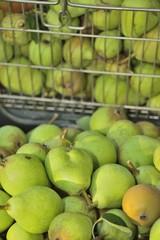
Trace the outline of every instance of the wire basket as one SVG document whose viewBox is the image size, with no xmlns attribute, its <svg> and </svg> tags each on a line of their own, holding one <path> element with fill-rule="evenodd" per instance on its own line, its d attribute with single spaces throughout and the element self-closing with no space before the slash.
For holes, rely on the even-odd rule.
<svg viewBox="0 0 160 240">
<path fill-rule="evenodd" d="M 1 108 L 25 110 L 28 111 L 53 111 L 62 113 L 89 114 L 93 112 L 97 107 L 107 105 L 125 108 L 131 118 L 141 118 L 159 121 L 160 105 L 160 40 L 159 36 L 160 32 L 160 1 L 134 1 L 134 7 L 127 5 L 127 1 L 117 0 L 113 1 L 105 0 L 93 0 L 88 4 L 86 0 L 63 0 L 41 1 L 32 1 L 26 0 L 13 2 L 8 0 L 1 6 L 0 17 L 0 89 L 0 100 Z M 110 2 L 115 5 L 109 5 Z"/>
</svg>

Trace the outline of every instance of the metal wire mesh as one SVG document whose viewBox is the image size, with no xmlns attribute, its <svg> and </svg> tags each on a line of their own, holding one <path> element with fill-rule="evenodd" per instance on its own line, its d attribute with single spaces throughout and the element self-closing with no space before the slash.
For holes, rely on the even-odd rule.
<svg viewBox="0 0 160 240">
<path fill-rule="evenodd" d="M 140 5 L 139 1 L 134 1 L 134 6 L 127 6 L 121 1 L 111 1 L 115 6 L 109 5 L 107 0 L 93 0 L 88 4 L 86 0 L 69 0 L 35 1 L 17 1 L 18 7 L 14 9 L 14 2 L 9 0 L 4 2 L 8 4 L 8 10 L 2 10 L 0 19 L 0 102 L 2 106 L 9 108 L 46 110 L 54 110 L 64 112 L 89 113 L 99 106 L 106 105 L 119 106 L 124 108 L 129 112 L 131 116 L 139 117 L 144 114 L 147 118 L 154 118 L 159 119 L 160 105 L 160 40 L 159 36 L 160 14 L 160 4 L 159 0 L 151 2 L 150 5 Z M 26 8 L 26 4 L 30 4 L 30 7 Z"/>
</svg>

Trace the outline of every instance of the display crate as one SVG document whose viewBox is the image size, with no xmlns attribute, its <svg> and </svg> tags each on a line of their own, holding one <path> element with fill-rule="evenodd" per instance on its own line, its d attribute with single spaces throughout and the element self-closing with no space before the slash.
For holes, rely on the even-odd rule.
<svg viewBox="0 0 160 240">
<path fill-rule="evenodd" d="M 2 17 L 0 28 L 1 38 L 1 48 L 4 56 L 1 55 L 0 64 L 1 68 L 0 75 L 1 84 L 0 89 L 0 103 L 2 108 L 7 109 L 18 109 L 22 112 L 27 111 L 67 113 L 77 115 L 91 114 L 97 107 L 105 105 L 115 106 L 124 108 L 131 118 L 141 118 L 159 121 L 160 93 L 160 72 L 159 23 L 160 9 L 157 2 L 150 6 L 139 7 L 138 1 L 135 1 L 134 6 L 119 6 L 120 1 L 114 1 L 114 5 L 108 5 L 107 1 L 93 0 L 88 4 L 85 0 L 67 0 L 37 1 L 25 0 L 17 2 L 19 9 L 14 9 L 13 1 L 6 1 L 8 9 L 3 9 L 1 13 Z M 8 16 L 5 22 L 2 18 Z M 15 13 L 18 16 L 16 21 Z M 26 4 L 30 4 L 28 9 Z"/>
</svg>

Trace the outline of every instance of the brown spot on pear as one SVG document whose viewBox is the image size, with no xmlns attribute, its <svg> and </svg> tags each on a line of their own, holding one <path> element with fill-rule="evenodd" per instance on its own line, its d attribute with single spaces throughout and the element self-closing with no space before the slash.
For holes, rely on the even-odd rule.
<svg viewBox="0 0 160 240">
<path fill-rule="evenodd" d="M 124 195 L 122 202 L 122 208 L 125 213 L 138 225 L 142 226 L 143 227 L 148 227 L 152 225 L 160 216 L 160 191 L 155 187 L 151 185 L 147 184 L 137 184 L 139 185 L 135 185 L 129 189 L 128 189 Z"/>
</svg>

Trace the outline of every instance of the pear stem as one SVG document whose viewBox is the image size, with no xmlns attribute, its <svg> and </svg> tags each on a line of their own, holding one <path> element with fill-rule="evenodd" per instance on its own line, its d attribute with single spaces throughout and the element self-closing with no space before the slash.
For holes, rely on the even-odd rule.
<svg viewBox="0 0 160 240">
<path fill-rule="evenodd" d="M 49 120 L 48 124 L 50 124 L 54 123 L 55 120 L 59 117 L 58 113 L 54 113 L 56 114 L 53 114 L 52 118 Z"/>
<path fill-rule="evenodd" d="M 61 138 L 63 140 L 66 138 L 68 131 L 67 129 L 64 129 L 62 133 Z"/>
<path fill-rule="evenodd" d="M 9 204 L 5 204 L 7 205 L 2 205 L 0 206 L 0 210 L 8 210 L 9 206 Z"/>
<path fill-rule="evenodd" d="M 139 170 L 135 167 L 131 161 L 129 160 L 127 163 L 129 168 L 130 168 L 134 175 L 135 173 L 135 175 L 139 174 Z"/>
<path fill-rule="evenodd" d="M 129 56 L 128 56 L 120 61 L 119 60 L 119 65 L 126 64 L 124 63 L 128 62 L 128 60 L 129 60 L 135 56 L 135 53 L 133 53 Z"/>
<path fill-rule="evenodd" d="M 93 203 L 92 202 L 87 193 L 85 190 L 82 190 L 81 192 L 88 206 L 89 206 Z"/>
</svg>

